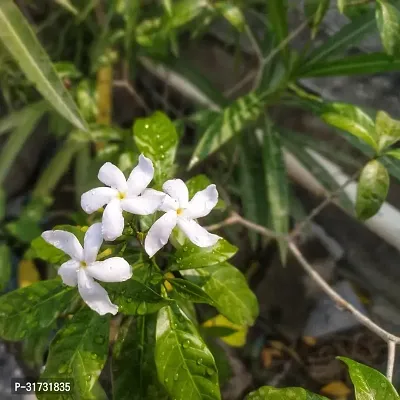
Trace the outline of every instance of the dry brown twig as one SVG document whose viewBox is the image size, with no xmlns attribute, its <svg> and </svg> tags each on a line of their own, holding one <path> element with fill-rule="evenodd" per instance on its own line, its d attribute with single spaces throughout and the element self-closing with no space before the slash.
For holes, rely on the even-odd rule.
<svg viewBox="0 0 400 400">
<path fill-rule="evenodd" d="M 388 346 L 387 369 L 386 375 L 388 380 L 392 381 L 395 359 L 396 345 L 400 343 L 400 337 L 392 334 L 382 328 L 348 302 L 327 283 L 304 257 L 294 241 L 292 234 L 286 235 L 278 235 L 265 227 L 252 222 L 244 218 L 234 211 L 228 218 L 221 222 L 207 227 L 208 230 L 213 231 L 220 229 L 226 226 L 237 224 L 241 225 L 262 235 L 269 238 L 279 239 L 286 238 L 289 250 L 305 271 L 314 281 L 324 293 L 328 295 L 339 307 L 351 313 L 359 322 L 385 341 Z M 334 196 L 329 196 L 322 204 L 327 204 L 332 200 Z M 322 208 L 318 206 L 320 212 Z M 312 221 L 308 217 L 307 221 Z M 296 230 L 296 235 L 299 233 Z M 312 215 L 315 217 L 316 213 Z"/>
</svg>

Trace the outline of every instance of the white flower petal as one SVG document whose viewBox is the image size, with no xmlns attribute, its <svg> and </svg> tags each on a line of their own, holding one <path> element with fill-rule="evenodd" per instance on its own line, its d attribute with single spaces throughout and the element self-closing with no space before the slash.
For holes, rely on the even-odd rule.
<svg viewBox="0 0 400 400">
<path fill-rule="evenodd" d="M 159 207 L 159 210 L 162 211 L 166 212 L 171 211 L 177 211 L 179 207 L 179 203 L 169 195 L 165 194 L 164 200 L 163 201 Z"/>
<path fill-rule="evenodd" d="M 82 298 L 89 307 L 96 312 L 101 315 L 105 314 L 110 313 L 114 315 L 118 312 L 118 307 L 111 302 L 107 292 L 100 284 L 96 282 L 89 276 L 87 274 L 85 270 L 81 268 L 78 272 L 78 289 L 80 294 Z"/>
<path fill-rule="evenodd" d="M 62 279 L 63 283 L 69 286 L 76 286 L 77 284 L 77 276 L 78 270 L 80 267 L 80 262 L 75 260 L 69 260 L 61 265 L 58 270 L 58 275 L 60 275 Z"/>
<path fill-rule="evenodd" d="M 148 233 L 145 240 L 145 249 L 148 255 L 151 257 L 167 243 L 173 229 L 176 225 L 177 219 L 177 215 L 175 211 L 169 211 L 161 217 L 153 224 Z"/>
<path fill-rule="evenodd" d="M 102 232 L 104 239 L 108 241 L 112 241 L 121 236 L 124 228 L 124 219 L 122 213 L 121 205 L 119 200 L 114 199 L 107 205 L 104 211 L 102 219 Z"/>
<path fill-rule="evenodd" d="M 42 233 L 41 237 L 42 236 L 45 241 L 69 255 L 73 259 L 79 261 L 83 261 L 83 249 L 81 245 L 75 235 L 69 232 L 60 230 L 50 230 Z"/>
<path fill-rule="evenodd" d="M 214 184 L 211 184 L 205 189 L 196 193 L 189 203 L 187 208 L 182 215 L 190 219 L 194 219 L 202 217 L 207 216 L 216 205 L 218 201 L 218 193 Z"/>
<path fill-rule="evenodd" d="M 103 242 L 102 227 L 102 223 L 96 223 L 90 226 L 85 235 L 84 240 L 84 259 L 87 264 L 90 264 L 96 261 L 96 257 Z"/>
<path fill-rule="evenodd" d="M 114 198 L 118 197 L 118 192 L 116 189 L 105 187 L 100 187 L 88 191 L 82 194 L 81 199 L 81 207 L 86 213 L 91 214 L 110 202 Z"/>
<path fill-rule="evenodd" d="M 103 261 L 99 261 L 87 266 L 86 270 L 89 275 L 98 280 L 104 282 L 122 282 L 127 280 L 131 278 L 132 274 L 132 269 L 126 260 L 120 257 L 113 257 Z"/>
<path fill-rule="evenodd" d="M 148 158 L 141 154 L 139 157 L 139 162 L 137 166 L 133 169 L 129 177 L 127 182 L 128 188 L 128 193 L 131 195 L 138 195 L 142 193 L 147 187 L 150 183 L 153 178 L 154 174 L 154 169 L 152 161 Z"/>
<path fill-rule="evenodd" d="M 180 179 L 173 179 L 165 182 L 163 186 L 163 191 L 169 195 L 179 203 L 179 208 L 186 208 L 188 204 L 189 196 L 188 189 L 185 183 Z"/>
<path fill-rule="evenodd" d="M 166 195 L 162 192 L 152 189 L 146 189 L 141 196 L 130 196 L 126 198 L 121 201 L 121 205 L 122 209 L 128 212 L 138 215 L 148 215 L 154 213 L 161 205 Z"/>
<path fill-rule="evenodd" d="M 184 218 L 178 218 L 177 224 L 178 226 L 194 244 L 200 247 L 209 247 L 214 245 L 220 238 L 220 237 L 214 234 L 209 233 L 206 229 L 200 226 L 195 220 L 191 220 Z"/>
<path fill-rule="evenodd" d="M 127 190 L 127 183 L 124 175 L 120 169 L 113 164 L 107 161 L 100 169 L 98 175 L 98 179 L 106 185 L 118 190 L 120 192 L 125 193 Z"/>
</svg>

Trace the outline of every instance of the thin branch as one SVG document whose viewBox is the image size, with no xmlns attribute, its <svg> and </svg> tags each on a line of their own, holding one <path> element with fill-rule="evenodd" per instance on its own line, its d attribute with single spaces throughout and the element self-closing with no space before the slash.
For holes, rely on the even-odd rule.
<svg viewBox="0 0 400 400">
<path fill-rule="evenodd" d="M 394 368 L 396 353 L 396 342 L 390 340 L 388 343 L 388 351 L 387 370 L 386 375 L 388 380 L 391 382 L 392 381 Z"/>
<path fill-rule="evenodd" d="M 341 185 L 334 191 L 329 194 L 317 207 L 313 209 L 309 215 L 302 221 L 298 224 L 289 236 L 292 240 L 299 235 L 309 223 L 311 223 L 313 219 L 339 195 L 348 185 L 356 179 L 360 172 L 360 170 L 353 174 L 350 178 Z"/>
<path fill-rule="evenodd" d="M 382 328 L 361 312 L 346 300 L 328 284 L 305 258 L 290 236 L 286 236 L 289 250 L 305 271 L 314 281 L 325 294 L 329 296 L 339 307 L 351 313 L 355 319 L 385 341 L 388 345 L 387 379 L 391 380 L 393 375 L 396 345 L 400 343 L 400 337 L 394 335 Z M 233 212 L 230 217 L 218 224 L 208 227 L 209 230 L 214 230 L 234 224 L 239 224 L 244 226 L 269 238 L 275 238 L 278 236 L 266 228 L 245 219 L 238 214 Z"/>
</svg>

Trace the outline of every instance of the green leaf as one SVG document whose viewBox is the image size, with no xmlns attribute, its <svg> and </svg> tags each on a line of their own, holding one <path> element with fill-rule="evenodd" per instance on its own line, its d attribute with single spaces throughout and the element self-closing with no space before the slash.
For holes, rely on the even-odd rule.
<svg viewBox="0 0 400 400">
<path fill-rule="evenodd" d="M 24 17 L 12 0 L 6 0 L 1 2 L 0 7 L 0 24 L 2 28 L 0 31 L 0 39 L 19 65 L 28 78 L 56 110 L 79 129 L 85 130 L 85 123 L 82 119 L 76 106 L 70 95 L 59 78 L 46 52 L 37 39 L 33 31 Z"/>
<path fill-rule="evenodd" d="M 211 182 L 207 176 L 203 174 L 201 174 L 193 177 L 186 181 L 186 185 L 188 188 L 189 192 L 189 196 L 190 200 L 198 191 L 201 191 L 207 188 L 211 183 Z M 219 199 L 217 204 L 214 209 L 224 209 L 227 207 L 226 206 L 225 202 L 221 199 Z"/>
<path fill-rule="evenodd" d="M 330 4 L 330 0 L 304 0 L 304 11 L 306 16 L 309 21 L 309 24 L 311 28 L 312 34 L 312 39 L 316 36 L 319 26 L 323 19 L 328 9 Z"/>
<path fill-rule="evenodd" d="M 10 279 L 11 273 L 11 252 L 9 247 L 5 244 L 0 243 L 0 291 L 3 291 L 4 289 L 7 285 Z"/>
<path fill-rule="evenodd" d="M 100 374 L 107 359 L 109 343 L 109 334 L 110 316 L 102 316 L 88 308 L 84 307 L 74 315 L 56 335 L 51 344 L 45 370 L 40 379 L 72 379 L 72 385 L 76 398 L 93 399 L 97 399 L 91 392 Z M 51 394 L 38 395 L 39 400 L 52 398 Z"/>
<path fill-rule="evenodd" d="M 114 303 L 119 306 L 119 312 L 128 315 L 141 315 L 150 314 L 156 312 L 161 308 L 168 304 L 169 300 L 164 298 L 150 286 L 133 278 L 117 284 L 109 284 L 105 285 Z"/>
<path fill-rule="evenodd" d="M 323 108 L 321 118 L 328 124 L 345 131 L 357 137 L 369 145 L 372 149 L 376 150 L 378 149 L 376 133 L 375 132 L 375 124 L 368 114 L 367 114 L 362 110 L 354 105 L 342 103 L 329 103 Z"/>
<path fill-rule="evenodd" d="M 215 152 L 223 145 L 244 129 L 248 124 L 257 120 L 261 113 L 263 106 L 263 102 L 255 93 L 251 93 L 236 100 L 229 106 L 219 113 L 209 113 L 205 115 L 204 121 L 201 122 L 200 126 L 207 126 L 205 131 L 196 147 L 189 164 L 189 169 Z"/>
<path fill-rule="evenodd" d="M 287 0 L 269 0 L 267 3 L 268 11 L 268 15 L 269 21 L 272 25 L 272 28 L 276 36 L 277 41 L 276 45 L 280 47 L 283 55 L 287 63 L 289 56 L 289 50 L 286 42 L 283 46 L 283 42 L 287 39 L 289 30 L 288 29 L 288 7 Z"/>
<path fill-rule="evenodd" d="M 378 137 L 378 143 L 379 151 L 383 151 L 392 145 L 400 140 L 400 121 L 392 119 L 388 114 L 383 111 L 378 111 L 376 118 L 375 126 Z"/>
<path fill-rule="evenodd" d="M 206 267 L 220 263 L 234 256 L 238 249 L 237 247 L 232 245 L 226 240 L 221 238 L 214 246 L 206 248 L 202 248 L 195 245 L 190 242 L 188 242 L 177 250 L 174 256 L 174 263 L 170 269 L 173 270 L 181 270 Z"/>
<path fill-rule="evenodd" d="M 226 317 L 233 322 L 240 325 L 252 325 L 259 313 L 257 298 L 250 289 L 244 276 L 237 268 L 226 262 L 220 264 L 203 268 L 181 271 L 181 274 L 187 279 L 201 287 L 212 299 L 217 310 Z"/>
<path fill-rule="evenodd" d="M 195 303 L 202 303 L 213 304 L 213 300 L 210 297 L 202 288 L 195 284 L 187 280 L 178 278 L 172 278 L 167 280 L 176 292 L 184 299 L 191 301 Z"/>
<path fill-rule="evenodd" d="M 220 392 L 218 384 L 218 373 L 213 356 L 206 346 L 190 319 L 181 311 L 177 305 L 171 305 L 160 310 L 157 318 L 156 339 L 155 358 L 159 380 L 163 383 L 169 394 L 173 398 L 196 400 L 211 399 L 220 399 Z"/>
<path fill-rule="evenodd" d="M 339 11 L 343 14 L 345 11 L 346 7 L 348 7 L 351 2 L 352 1 L 346 0 L 337 0 L 338 7 Z"/>
<path fill-rule="evenodd" d="M 70 1 L 71 0 L 55 0 L 56 4 L 57 3 L 66 10 L 76 16 L 78 13 L 78 11 L 73 5 Z"/>
<path fill-rule="evenodd" d="M 32 105 L 29 109 L 23 111 L 25 112 L 19 115 L 24 117 L 24 119 L 19 120 L 15 130 L 11 134 L 7 142 L 0 153 L 0 185 L 3 183 L 11 168 L 19 152 L 43 115 L 47 109 L 47 105 L 41 102 Z M 0 15 L 1 13 L 1 6 L 0 8 Z"/>
<path fill-rule="evenodd" d="M 387 170 L 378 160 L 372 160 L 366 164 L 360 175 L 357 191 L 356 208 L 357 217 L 363 220 L 365 220 L 371 217 L 377 213 L 385 200 L 389 189 L 389 175 Z"/>
<path fill-rule="evenodd" d="M 349 47 L 357 44 L 361 39 L 375 28 L 375 21 L 374 14 L 371 12 L 366 15 L 360 16 L 344 26 L 341 30 L 327 39 L 323 44 L 312 51 L 307 58 L 306 62 L 304 62 L 300 71 L 305 72 L 309 69 L 311 65 L 324 60 L 324 61 L 329 59 L 336 55 L 340 54 Z"/>
<path fill-rule="evenodd" d="M 400 13 L 398 9 L 388 1 L 378 0 L 377 3 L 376 14 L 376 18 L 378 27 L 383 45 L 389 55 L 394 56 L 400 54 Z"/>
<path fill-rule="evenodd" d="M 396 149 L 390 150 L 385 153 L 386 155 L 394 158 L 398 160 L 400 160 L 400 149 L 398 148 Z"/>
<path fill-rule="evenodd" d="M 245 28 L 246 22 L 245 18 L 241 10 L 237 5 L 227 2 L 217 2 L 214 6 L 217 11 L 235 28 L 240 32 L 243 32 L 244 28 Z"/>
<path fill-rule="evenodd" d="M 60 180 L 67 170 L 74 156 L 82 147 L 85 143 L 77 141 L 70 137 L 62 146 L 53 157 L 48 165 L 41 175 L 33 192 L 34 197 L 48 196 L 56 187 Z"/>
<path fill-rule="evenodd" d="M 150 400 L 154 399 L 167 400 L 165 391 L 158 381 L 154 356 L 156 324 L 156 315 L 145 315 L 147 316 L 128 317 L 120 327 L 117 339 L 114 345 L 112 361 L 113 386 L 113 398 L 120 400 Z"/>
<path fill-rule="evenodd" d="M 51 325 L 59 315 L 68 307 L 76 293 L 76 289 L 64 286 L 58 279 L 36 282 L 31 285 L 8 293 L 0 297 L 0 337 L 6 340 L 17 341 L 22 339 L 36 331 Z"/>
<path fill-rule="evenodd" d="M 314 63 L 308 68 L 300 72 L 300 77 L 316 77 L 343 76 L 347 76 L 373 74 L 386 72 L 397 71 L 400 69 L 400 60 L 394 59 L 386 54 L 384 53 L 369 53 L 371 54 L 366 54 L 346 56 L 336 60 L 331 60 Z"/>
<path fill-rule="evenodd" d="M 178 136 L 175 127 L 166 115 L 161 112 L 156 112 L 148 118 L 140 118 L 136 120 L 133 129 L 135 142 L 140 152 L 151 159 L 154 163 L 155 174 L 154 179 L 157 185 L 161 185 L 165 180 L 171 176 L 178 143 Z"/>
<path fill-rule="evenodd" d="M 400 397 L 391 383 L 387 378 L 378 371 L 365 365 L 344 357 L 337 357 L 348 366 L 351 379 L 354 385 L 355 389 L 356 400 L 362 400 L 366 399 L 375 400 L 398 400 Z"/>
<path fill-rule="evenodd" d="M 167 79 L 164 77 L 168 76 L 170 80 L 180 81 L 179 91 L 184 95 L 195 102 L 215 111 L 219 111 L 222 107 L 226 105 L 227 101 L 223 95 L 193 64 L 181 58 L 167 58 L 160 61 L 158 59 L 156 64 L 154 60 L 145 57 L 140 57 L 139 60 L 143 65 L 146 68 L 161 79 Z"/>
<path fill-rule="evenodd" d="M 45 357 L 45 353 L 48 347 L 52 331 L 56 326 L 51 326 L 42 330 L 35 332 L 31 334 L 23 341 L 22 348 L 22 356 L 24 363 L 33 369 L 38 370 L 42 367 Z"/>
<path fill-rule="evenodd" d="M 275 130 L 267 120 L 266 123 L 266 131 L 264 137 L 263 159 L 265 174 L 265 179 L 267 190 L 267 198 L 271 224 L 273 229 L 276 233 L 284 235 L 288 234 L 289 228 L 289 185 L 283 157 L 279 133 Z M 281 261 L 285 265 L 287 256 L 287 241 L 283 238 L 278 240 Z"/>
<path fill-rule="evenodd" d="M 240 160 L 239 179 L 241 202 L 243 209 L 243 213 L 245 218 L 261 225 L 266 226 L 268 222 L 268 211 L 265 206 L 265 200 L 267 197 L 265 183 L 265 177 L 262 152 L 259 151 L 260 145 L 255 136 L 252 132 L 245 132 L 242 136 L 240 151 Z M 249 230 L 249 237 L 254 250 L 256 248 L 258 233 Z"/>
<path fill-rule="evenodd" d="M 294 400 L 328 400 L 327 398 L 313 393 L 309 392 L 302 388 L 289 388 L 279 389 L 271 387 L 264 386 L 249 394 L 245 399 L 246 400 Z"/>
</svg>

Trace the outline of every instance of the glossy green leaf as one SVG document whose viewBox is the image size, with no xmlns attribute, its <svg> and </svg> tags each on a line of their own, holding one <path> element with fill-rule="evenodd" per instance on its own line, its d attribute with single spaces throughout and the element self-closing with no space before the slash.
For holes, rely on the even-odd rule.
<svg viewBox="0 0 400 400">
<path fill-rule="evenodd" d="M 285 59 L 288 60 L 289 54 L 287 43 L 284 44 L 287 39 L 289 30 L 288 25 L 288 4 L 287 0 L 269 0 L 267 3 L 268 14 L 268 18 L 277 39 L 276 46 L 279 46 Z"/>
<path fill-rule="evenodd" d="M 71 379 L 75 397 L 73 398 L 97 399 L 91 392 L 103 368 L 108 356 L 109 340 L 109 331 L 110 319 L 109 315 L 102 316 L 87 307 L 84 307 L 74 315 L 72 319 L 67 321 L 63 328 L 58 332 L 51 343 L 45 369 L 40 378 L 43 379 Z M 39 400 L 48 399 L 52 398 L 50 394 L 38 395 Z"/>
<path fill-rule="evenodd" d="M 261 225 L 266 226 L 268 222 L 268 211 L 265 206 L 265 199 L 267 198 L 265 182 L 265 178 L 262 154 L 260 151 L 260 145 L 255 135 L 251 132 L 245 132 L 242 136 L 240 150 L 240 157 L 239 180 L 241 201 L 243 209 L 243 214 L 245 218 Z M 258 233 L 249 230 L 248 234 L 254 250 L 256 248 Z"/>
<path fill-rule="evenodd" d="M 372 160 L 366 164 L 360 175 L 357 191 L 356 207 L 356 211 L 358 218 L 365 220 L 376 214 L 385 200 L 388 192 L 390 178 L 387 170 L 378 160 Z"/>
<path fill-rule="evenodd" d="M 235 255 L 238 249 L 237 247 L 232 245 L 226 240 L 221 238 L 214 246 L 206 248 L 202 248 L 195 245 L 190 242 L 188 242 L 177 250 L 174 256 L 174 262 L 170 269 L 173 270 L 181 270 L 206 267 L 220 263 L 227 260 Z"/>
<path fill-rule="evenodd" d="M 158 375 L 160 381 L 165 387 L 172 398 L 196 400 L 201 400 L 205 399 L 216 400 L 220 399 L 220 392 L 218 384 L 218 373 L 213 356 L 206 346 L 190 319 L 181 311 L 177 305 L 171 305 L 160 310 L 157 317 L 156 340 L 155 357 Z"/>
<path fill-rule="evenodd" d="M 168 303 L 168 299 L 165 299 L 149 285 L 133 278 L 117 284 L 107 284 L 107 290 L 114 303 L 119 306 L 119 312 L 128 315 L 144 315 L 153 313 L 157 311 Z"/>
<path fill-rule="evenodd" d="M 214 341 L 208 340 L 207 345 L 209 349 L 212 353 L 214 357 L 216 364 L 218 370 L 219 382 L 221 386 L 228 382 L 231 377 L 232 377 L 233 373 L 232 366 L 231 366 L 229 357 L 225 349 L 224 349 L 218 344 Z"/>
<path fill-rule="evenodd" d="M 294 399 L 299 400 L 329 400 L 325 397 L 309 392 L 302 388 L 289 388 L 279 389 L 272 387 L 264 386 L 249 394 L 244 400 L 290 400 Z"/>
<path fill-rule="evenodd" d="M 271 125 L 270 122 L 266 121 L 266 130 L 264 136 L 263 158 L 268 205 L 271 226 L 277 234 L 287 235 L 289 230 L 289 185 L 283 157 L 280 135 Z M 287 241 L 283 238 L 278 240 L 281 261 L 285 265 L 287 256 Z"/>
<path fill-rule="evenodd" d="M 180 271 L 185 278 L 202 287 L 205 292 L 211 297 L 217 310 L 226 317 L 233 322 L 240 325 L 253 325 L 259 311 L 256 297 L 249 287 L 245 278 L 239 270 L 227 262 L 204 268 Z"/>
<path fill-rule="evenodd" d="M 154 358 L 156 323 L 156 315 L 145 315 L 147 316 L 128 317 L 119 328 L 118 336 L 113 349 L 112 367 L 113 381 L 112 385 L 114 398 L 120 400 L 153 400 L 151 399 L 167 400 L 167 396 L 163 387 L 158 380 Z"/>
<path fill-rule="evenodd" d="M 330 0 L 304 0 L 304 11 L 306 16 L 309 21 L 309 26 L 310 24 L 313 39 L 318 31 L 318 29 L 320 24 L 324 18 L 330 4 Z"/>
<path fill-rule="evenodd" d="M 0 292 L 4 290 L 4 289 L 7 285 L 10 279 L 11 273 L 11 253 L 10 249 L 8 245 L 3 243 L 0 243 Z"/>
<path fill-rule="evenodd" d="M 213 304 L 213 300 L 210 297 L 202 288 L 195 284 L 187 280 L 178 278 L 172 278 L 167 280 L 180 297 L 181 296 L 184 299 L 196 303 L 202 303 Z"/>
<path fill-rule="evenodd" d="M 342 103 L 328 103 L 323 109 L 321 117 L 328 124 L 345 131 L 357 137 L 369 145 L 373 149 L 377 150 L 378 147 L 377 142 L 377 136 L 375 132 L 375 125 L 371 117 L 362 110 L 354 105 Z"/>
<path fill-rule="evenodd" d="M 243 130 L 249 124 L 257 120 L 261 113 L 263 106 L 262 100 L 255 93 L 251 93 L 236 100 L 229 106 L 225 108 L 222 112 L 209 114 L 205 116 L 206 120 L 201 123 L 200 126 L 206 126 L 206 129 L 195 149 L 189 164 L 189 169 L 209 156 L 219 149 L 223 145 Z"/>
<path fill-rule="evenodd" d="M 10 136 L 6 144 L 2 147 L 2 151 L 0 153 L 0 185 L 3 183 L 11 168 L 19 152 L 25 143 L 29 136 L 29 135 L 33 133 L 34 129 L 41 118 L 47 110 L 47 105 L 41 102 L 31 105 L 28 110 L 24 110 L 24 113 L 19 115 L 24 117 L 24 119 L 19 121 L 17 126 Z M 1 12 L 1 6 L 0 8 L 0 14 Z"/>
<path fill-rule="evenodd" d="M 376 117 L 375 126 L 376 132 L 378 136 L 378 143 L 379 151 L 383 151 L 392 145 L 400 140 L 400 121 L 392 119 L 387 113 L 383 111 L 379 111 Z"/>
<path fill-rule="evenodd" d="M 203 174 L 202 174 L 194 176 L 187 181 L 185 182 L 187 187 L 188 187 L 189 193 L 189 199 L 190 199 L 199 191 L 206 189 L 211 183 L 211 182 L 207 176 Z M 219 198 L 218 202 L 214 209 L 225 209 L 226 205 L 224 201 L 223 200 Z"/>
<path fill-rule="evenodd" d="M 383 45 L 389 55 L 394 56 L 400 54 L 400 11 L 392 4 L 386 0 L 378 0 L 377 3 L 376 14 L 376 18 L 378 27 Z"/>
<path fill-rule="evenodd" d="M 85 123 L 82 119 L 74 102 L 58 76 L 46 52 L 37 39 L 33 31 L 23 15 L 12 0 L 3 0 L 0 5 L 0 24 L 2 28 L 0 31 L 0 39 L 19 65 L 28 78 L 56 110 L 79 129 L 85 129 Z"/>
<path fill-rule="evenodd" d="M 60 264 L 65 261 L 68 256 L 65 255 L 65 253 L 46 242 L 40 235 L 32 241 L 30 249 L 26 253 L 25 257 L 29 259 L 38 258 L 53 264 Z"/>
<path fill-rule="evenodd" d="M 340 54 L 349 47 L 356 45 L 361 39 L 375 28 L 375 21 L 374 14 L 371 12 L 366 15 L 360 16 L 344 26 L 340 31 L 330 37 L 320 46 L 314 49 L 309 55 L 306 62 L 304 62 L 300 70 L 305 73 L 309 69 L 311 65 L 321 61 L 325 61 L 332 57 Z"/>
<path fill-rule="evenodd" d="M 24 338 L 36 330 L 40 330 L 52 324 L 58 316 L 61 313 L 67 308 L 76 293 L 76 289 L 62 285 L 61 280 L 55 279 L 35 283 L 29 286 L 8 293 L 0 297 L 0 337 L 6 340 L 17 341 Z"/>
<path fill-rule="evenodd" d="M 400 60 L 393 59 L 393 58 L 385 53 L 369 53 L 371 54 L 352 55 L 343 57 L 339 59 L 335 60 L 322 61 L 311 65 L 309 68 L 300 73 L 300 77 L 318 77 L 343 76 L 347 76 L 373 74 L 386 72 L 397 71 L 400 69 Z"/>
<path fill-rule="evenodd" d="M 161 185 L 165 180 L 171 176 L 178 142 L 178 136 L 175 127 L 166 115 L 161 112 L 156 112 L 148 118 L 141 118 L 136 120 L 133 129 L 135 142 L 140 152 L 151 159 L 154 163 L 155 173 L 154 179 L 157 185 Z"/>
<path fill-rule="evenodd" d="M 356 400 L 362 400 L 366 399 L 371 400 L 399 400 L 400 397 L 391 383 L 385 376 L 378 371 L 365 365 L 344 357 L 337 357 L 348 366 L 350 376 L 355 388 Z"/>
</svg>

